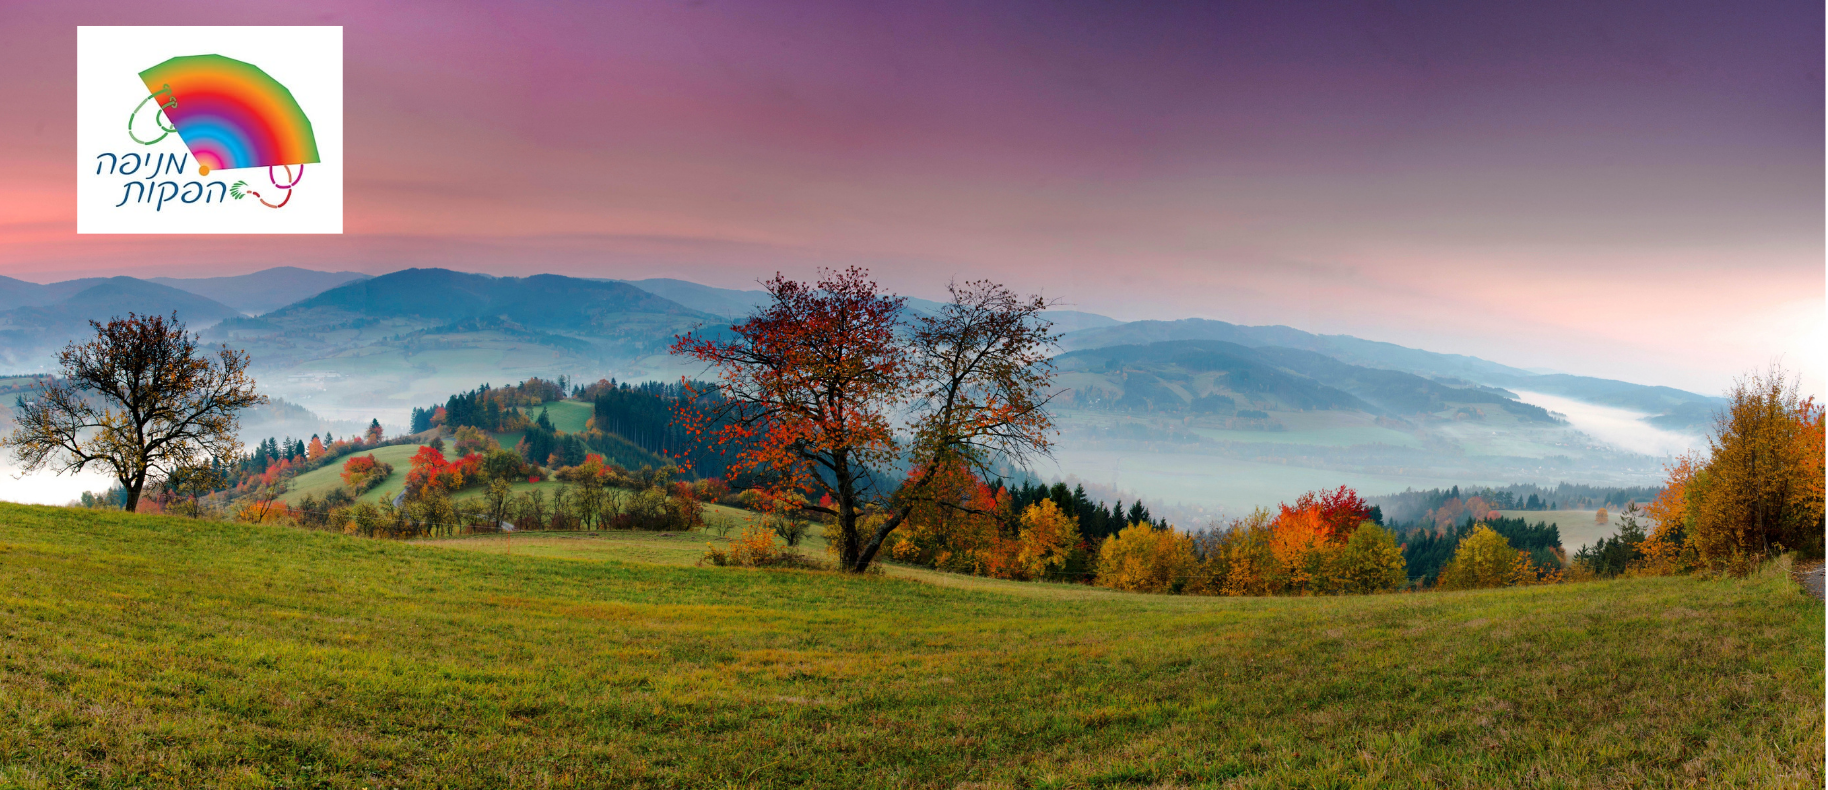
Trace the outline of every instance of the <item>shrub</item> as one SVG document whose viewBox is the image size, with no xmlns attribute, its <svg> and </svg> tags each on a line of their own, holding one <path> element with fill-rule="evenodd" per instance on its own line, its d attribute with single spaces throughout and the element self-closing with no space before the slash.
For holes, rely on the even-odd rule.
<svg viewBox="0 0 1828 790">
<path fill-rule="evenodd" d="M 702 505 L 692 498 L 671 496 L 661 487 L 655 486 L 635 492 L 622 498 L 619 512 L 609 521 L 614 528 L 657 531 L 687 531 L 704 525 Z"/>
<path fill-rule="evenodd" d="M 776 534 L 770 529 L 756 524 L 746 528 L 739 538 L 729 543 L 722 550 L 711 544 L 707 544 L 707 552 L 699 563 L 717 566 L 752 567 L 818 567 L 817 563 L 805 556 L 775 544 Z"/>
<path fill-rule="evenodd" d="M 786 545 L 793 547 L 798 546 L 810 530 L 811 522 L 797 512 L 775 512 L 764 515 L 761 522 L 763 526 L 771 530 L 785 541 Z"/>
<path fill-rule="evenodd" d="M 483 454 L 478 466 L 484 476 L 491 480 L 515 480 L 532 475 L 532 468 L 513 452 L 498 447 Z"/>
<path fill-rule="evenodd" d="M 706 529 L 721 537 L 727 536 L 735 527 L 738 523 L 736 519 L 728 515 L 717 514 L 706 518 Z"/>
<path fill-rule="evenodd" d="M 276 523 L 284 521 L 289 515 L 287 505 L 274 499 L 265 499 L 247 498 L 236 508 L 236 520 L 249 523 Z"/>
<path fill-rule="evenodd" d="M 1171 529 L 1161 530 L 1139 522 L 1106 539 L 1099 548 L 1096 584 L 1114 589 L 1156 593 L 1179 592 L 1198 565 L 1191 537 Z"/>
<path fill-rule="evenodd" d="M 728 485 L 720 478 L 713 477 L 703 479 L 694 483 L 696 498 L 701 502 L 711 503 L 720 501 L 730 493 Z"/>
</svg>

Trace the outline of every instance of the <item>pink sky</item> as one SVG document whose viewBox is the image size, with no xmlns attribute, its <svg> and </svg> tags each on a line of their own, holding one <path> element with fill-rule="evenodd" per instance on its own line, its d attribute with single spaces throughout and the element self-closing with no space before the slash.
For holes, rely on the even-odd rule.
<svg viewBox="0 0 1828 790">
<path fill-rule="evenodd" d="M 742 288 L 777 269 L 806 276 L 818 265 L 862 263 L 899 291 L 933 297 L 949 277 L 989 276 L 1121 319 L 1203 317 L 1343 333 L 1536 367 L 1716 392 L 1734 375 L 1782 357 L 1819 391 L 1824 296 L 1822 9 L 1801 4 L 1497 4 L 1419 12 L 1373 4 L 1299 10 L 1113 10 L 1110 6 L 791 3 L 361 4 L 80 3 L 0 8 L 0 63 L 7 67 L 13 119 L 0 132 L 0 273 L 41 282 L 97 274 L 203 276 L 285 265 L 380 272 L 426 264 L 491 273 L 681 278 Z M 346 235 L 335 238 L 75 236 L 72 107 L 76 24 L 343 24 L 346 54 Z"/>
</svg>

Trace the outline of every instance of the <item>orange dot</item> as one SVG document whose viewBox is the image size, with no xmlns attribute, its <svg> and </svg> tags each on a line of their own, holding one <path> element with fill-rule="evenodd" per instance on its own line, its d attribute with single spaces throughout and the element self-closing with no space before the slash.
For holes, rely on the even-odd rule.
<svg viewBox="0 0 1828 790">
<path fill-rule="evenodd" d="M 203 176 L 207 176 L 210 171 L 210 167 L 206 164 L 200 164 L 199 173 Z"/>
</svg>

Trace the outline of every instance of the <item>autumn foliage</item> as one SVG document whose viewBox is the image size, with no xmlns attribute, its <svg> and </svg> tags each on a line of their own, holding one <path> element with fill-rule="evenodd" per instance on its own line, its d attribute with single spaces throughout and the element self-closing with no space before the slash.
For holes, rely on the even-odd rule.
<svg viewBox="0 0 1828 790">
<path fill-rule="evenodd" d="M 1365 519 L 1372 511 L 1356 493 L 1345 488 L 1309 493 L 1275 511 L 1258 510 L 1220 529 L 1191 535 L 1136 524 L 1103 543 L 1097 551 L 1097 584 L 1115 589 L 1232 596 L 1307 595 L 1380 592 L 1405 586 L 1408 581 L 1401 548 L 1389 531 Z"/>
<path fill-rule="evenodd" d="M 467 481 L 479 480 L 482 457 L 474 454 L 466 455 L 454 461 L 447 460 L 440 450 L 424 445 L 410 460 L 410 467 L 406 481 L 408 491 L 418 493 L 434 491 L 454 492 L 462 488 Z"/>
<path fill-rule="evenodd" d="M 1457 547 L 1453 558 L 1441 571 L 1437 584 L 1442 590 L 1457 590 L 1527 585 L 1560 581 L 1559 571 L 1539 568 L 1532 563 L 1529 552 L 1512 548 L 1508 539 L 1480 523 Z"/>
<path fill-rule="evenodd" d="M 1642 556 L 1627 572 L 1636 575 L 1670 574 L 1698 569 L 1741 572 L 1755 566 L 1759 559 L 1784 551 L 1796 551 L 1807 557 L 1822 557 L 1824 521 L 1824 409 L 1812 398 L 1801 398 L 1795 381 L 1776 369 L 1740 380 L 1729 392 L 1729 406 L 1718 415 L 1707 453 L 1681 456 L 1669 468 L 1664 490 L 1645 510 L 1652 522 L 1651 535 L 1637 547 Z"/>
<path fill-rule="evenodd" d="M 340 476 L 348 488 L 356 492 L 364 492 L 378 485 L 387 477 L 392 474 L 393 469 L 391 465 L 379 461 L 371 454 L 364 456 L 351 456 L 345 462 Z"/>
<path fill-rule="evenodd" d="M 1084 550 L 1076 518 L 1060 510 L 1052 501 L 1043 501 L 1013 513 L 1007 491 L 994 491 L 961 464 L 953 463 L 937 471 L 913 473 L 933 480 L 930 496 L 915 505 L 890 545 L 890 555 L 897 560 L 962 573 L 1018 580 L 1056 579 L 1075 552 Z"/>
<path fill-rule="evenodd" d="M 1192 578 L 1199 564 L 1191 536 L 1174 529 L 1161 529 L 1137 522 L 1104 541 L 1098 552 L 1098 585 L 1114 589 L 1141 592 L 1165 593 L 1180 592 Z"/>
<path fill-rule="evenodd" d="M 953 300 L 932 315 L 907 318 L 904 298 L 882 292 L 863 270 L 854 267 L 805 284 L 778 275 L 766 284 L 771 301 L 731 329 L 731 338 L 687 334 L 675 341 L 673 352 L 708 364 L 718 384 L 704 391 L 689 384 L 675 416 L 690 435 L 724 453 L 729 473 L 757 479 L 766 503 L 820 512 L 832 519 L 825 534 L 843 569 L 865 571 L 892 535 L 919 510 L 943 502 L 954 508 L 966 500 L 949 477 L 957 466 L 980 474 L 996 457 L 1019 460 L 1048 448 L 1052 425 L 1044 406 L 1051 369 L 1047 353 L 1053 342 L 1041 298 L 1021 299 L 994 283 L 978 282 L 951 287 Z M 874 490 L 872 472 L 899 462 L 918 471 L 894 492 Z M 973 561 L 1002 563 L 1001 555 L 984 555 L 973 547 Z"/>
</svg>

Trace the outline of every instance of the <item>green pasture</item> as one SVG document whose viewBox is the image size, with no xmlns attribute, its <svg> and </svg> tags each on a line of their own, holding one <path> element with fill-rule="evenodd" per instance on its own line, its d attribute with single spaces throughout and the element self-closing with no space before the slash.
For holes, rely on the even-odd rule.
<svg viewBox="0 0 1828 790">
<path fill-rule="evenodd" d="M 1774 567 L 1748 580 L 1642 579 L 1493 591 L 1322 598 L 1226 599 L 1134 595 L 1008 582 L 682 566 L 708 536 L 517 536 L 513 554 L 478 541 L 468 551 L 299 530 L 60 508 L 0 505 L 0 787 L 586 788 L 1623 787 L 1821 787 L 1823 758 L 1823 609 Z"/>
<path fill-rule="evenodd" d="M 530 419 L 536 419 L 542 410 L 546 411 L 549 419 L 557 431 L 564 433 L 582 433 L 586 428 L 586 424 L 594 415 L 594 403 L 572 400 L 564 400 L 546 403 L 539 406 L 521 408 L 520 411 Z"/>
</svg>

